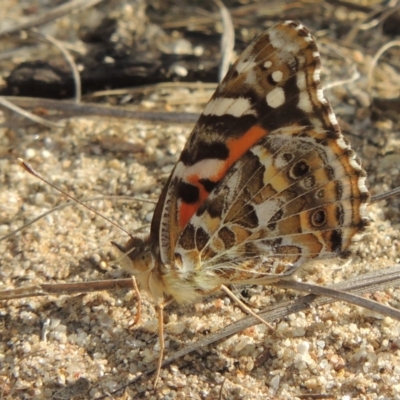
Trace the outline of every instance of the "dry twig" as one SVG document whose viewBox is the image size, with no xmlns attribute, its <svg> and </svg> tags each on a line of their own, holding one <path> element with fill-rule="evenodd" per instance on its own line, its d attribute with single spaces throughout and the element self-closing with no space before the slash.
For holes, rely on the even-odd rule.
<svg viewBox="0 0 400 400">
<path fill-rule="evenodd" d="M 64 3 L 57 7 L 55 7 L 45 14 L 44 15 L 36 16 L 30 19 L 23 23 L 17 25 L 13 27 L 0 30 L 0 37 L 13 34 L 18 33 L 23 30 L 25 30 L 40 26 L 48 23 L 72 12 L 77 12 L 84 9 L 90 8 L 104 0 L 71 0 L 70 2 Z"/>
<path fill-rule="evenodd" d="M 219 82 L 221 82 L 225 76 L 228 71 L 232 57 L 235 41 L 235 34 L 232 19 L 228 9 L 225 6 L 222 1 L 218 0 L 214 0 L 220 10 L 221 17 L 223 29 L 223 32 L 221 40 L 221 61 L 219 73 Z"/>
<path fill-rule="evenodd" d="M 368 91 L 371 95 L 372 92 L 373 78 L 373 72 L 376 66 L 378 61 L 382 55 L 382 54 L 388 50 L 393 47 L 400 47 L 400 40 L 396 40 L 389 42 L 382 46 L 375 55 L 372 60 L 371 63 L 368 73 Z"/>
<path fill-rule="evenodd" d="M 11 104 L 7 108 L 17 107 L 32 108 L 43 108 L 54 111 L 60 112 L 60 115 L 52 117 L 58 119 L 62 118 L 84 116 L 95 116 L 121 118 L 126 118 L 157 122 L 176 123 L 194 123 L 198 120 L 199 114 L 195 113 L 169 113 L 157 112 L 133 111 L 123 107 L 118 107 L 94 104 L 77 104 L 72 101 L 64 101 L 39 98 L 20 97 L 12 96 L 5 96 L 1 98 L 8 103 L 0 104 L 6 107 L 6 104 Z M 46 125 L 50 121 L 37 118 L 39 119 L 36 122 Z M 19 113 L 23 114 L 25 111 L 20 109 Z M 28 119 L 33 119 L 31 115 Z M 57 125 L 55 127 L 61 127 Z"/>
<path fill-rule="evenodd" d="M 75 88 L 75 100 L 74 98 L 75 103 L 80 103 L 81 99 L 81 86 L 82 88 L 80 76 L 76 63 L 70 53 L 62 43 L 51 36 L 41 33 L 37 31 L 32 31 L 31 33 L 32 35 L 45 40 L 49 42 L 58 48 L 63 55 L 71 69 L 73 79 Z"/>
</svg>

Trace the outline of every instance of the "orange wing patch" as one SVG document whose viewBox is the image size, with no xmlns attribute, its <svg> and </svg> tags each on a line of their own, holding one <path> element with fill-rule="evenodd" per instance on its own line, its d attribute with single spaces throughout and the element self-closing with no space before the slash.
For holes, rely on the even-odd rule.
<svg viewBox="0 0 400 400">
<path fill-rule="evenodd" d="M 226 145 L 229 150 L 229 157 L 225 160 L 217 160 L 215 159 L 203 160 L 188 169 L 187 174 L 183 179 L 184 181 L 198 189 L 198 195 L 196 201 L 189 203 L 181 200 L 178 207 L 179 219 L 179 226 L 182 230 L 186 226 L 190 219 L 197 211 L 207 198 L 210 192 L 205 185 L 204 181 L 211 181 L 214 187 L 219 181 L 225 177 L 228 171 L 234 163 L 238 160 L 252 147 L 262 138 L 266 136 L 268 132 L 260 126 L 256 125 L 249 129 L 245 134 L 238 138 L 227 139 Z M 206 166 L 208 163 L 208 169 Z"/>
</svg>

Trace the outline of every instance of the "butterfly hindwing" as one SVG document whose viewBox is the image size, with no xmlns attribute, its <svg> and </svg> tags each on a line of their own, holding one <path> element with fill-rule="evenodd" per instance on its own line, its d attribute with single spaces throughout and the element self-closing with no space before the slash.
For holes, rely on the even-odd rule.
<svg viewBox="0 0 400 400">
<path fill-rule="evenodd" d="M 237 283 L 254 282 L 258 279 L 268 280 L 284 274 L 290 274 L 297 266 L 310 259 L 323 258 L 342 253 L 349 245 L 355 233 L 363 228 L 365 221 L 359 209 L 365 197 L 356 184 L 360 177 L 360 171 L 356 169 L 351 174 L 342 166 L 349 156 L 345 148 L 337 155 L 327 146 L 318 145 L 318 135 L 307 127 L 294 129 L 284 128 L 273 132 L 250 149 L 231 169 L 225 179 L 221 181 L 183 230 L 176 245 L 175 256 L 181 266 L 200 274 L 214 275 L 217 281 Z M 330 159 L 330 168 L 326 167 Z"/>
</svg>

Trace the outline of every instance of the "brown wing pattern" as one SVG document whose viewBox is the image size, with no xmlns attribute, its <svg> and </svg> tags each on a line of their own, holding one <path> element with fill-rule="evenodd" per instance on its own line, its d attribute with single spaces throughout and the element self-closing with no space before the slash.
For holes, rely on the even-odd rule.
<svg viewBox="0 0 400 400">
<path fill-rule="evenodd" d="M 284 125 L 307 124 L 313 117 L 319 124 L 329 125 L 329 118 L 326 122 L 313 115 L 317 105 L 324 107 L 321 102 L 309 95 L 309 89 L 315 81 L 302 71 L 318 67 L 319 59 L 313 55 L 316 51 L 316 47 L 309 34 L 304 31 L 299 24 L 278 24 L 253 41 L 238 59 L 210 100 L 194 129 L 182 153 L 179 161 L 159 200 L 152 225 L 151 234 L 153 239 L 159 238 L 159 246 L 161 250 L 161 259 L 163 263 L 170 263 L 173 258 L 173 249 L 180 233 L 192 216 L 200 207 L 217 184 L 226 174 L 230 167 L 250 148 L 270 131 Z M 291 84 L 297 76 L 301 87 Z M 297 106 L 301 101 L 306 112 Z M 308 58 L 303 54 L 308 52 Z"/>
<path fill-rule="evenodd" d="M 368 195 L 364 182 L 364 173 L 357 165 L 353 153 L 349 152 L 349 148 L 335 148 L 330 139 L 322 140 L 326 133 L 299 126 L 297 129 L 285 128 L 272 132 L 249 151 L 233 166 L 227 178 L 218 185 L 182 232 L 177 244 L 175 252 L 177 270 L 180 275 L 186 271 L 195 275 L 214 275 L 216 282 L 253 282 L 258 279 L 267 280 L 290 273 L 303 263 L 311 259 L 330 257 L 341 253 L 349 247 L 355 235 L 363 230 L 367 222 L 363 214 Z"/>
<path fill-rule="evenodd" d="M 163 261 L 171 265 L 170 280 L 192 280 L 194 285 L 205 291 L 219 282 L 244 282 L 277 277 L 291 272 L 305 261 L 337 254 L 346 250 L 358 232 L 362 231 L 367 223 L 364 213 L 369 194 L 365 184 L 365 174 L 349 145 L 342 135 L 331 107 L 323 95 L 319 80 L 320 60 L 315 42 L 303 26 L 293 21 L 276 25 L 255 40 L 238 59 L 206 107 L 191 135 L 169 182 L 161 215 L 159 234 Z"/>
</svg>

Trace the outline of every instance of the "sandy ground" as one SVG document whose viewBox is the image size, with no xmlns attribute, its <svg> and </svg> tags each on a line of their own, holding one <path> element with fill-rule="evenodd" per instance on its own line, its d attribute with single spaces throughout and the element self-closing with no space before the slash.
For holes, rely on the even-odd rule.
<svg viewBox="0 0 400 400">
<path fill-rule="evenodd" d="M 262 324 L 182 359 L 162 371 L 158 388 L 154 391 L 151 376 L 113 395 L 113 399 L 214 399 L 219 397 L 228 399 L 289 399 L 308 394 L 323 394 L 335 399 L 400 399 L 400 323 L 343 303 L 336 304 L 295 315 L 276 322 L 276 334 L 270 334 Z M 52 296 L 14 300 L 0 304 L 0 398 L 8 399 L 95 398 L 113 391 L 137 375 L 139 371 L 153 366 L 158 356 L 157 320 L 151 300 L 145 298 L 143 323 L 136 327 L 130 327 L 136 308 L 135 296 L 127 291 L 68 296 Z M 24 158 L 55 184 L 80 199 L 125 195 L 156 200 L 190 132 L 190 126 L 179 124 L 164 125 L 128 120 L 98 118 L 66 119 L 64 129 L 49 129 L 36 126 L 25 128 L 0 128 L 0 236 L 8 233 L 55 206 L 66 203 L 64 197 L 24 171 L 7 151 Z M 127 276 L 120 268 L 110 241 L 125 242 L 126 235 L 89 211 L 75 205 L 53 213 L 9 239 L 0 242 L 0 290 L 40 283 L 82 281 L 123 277 Z M 341 101 L 348 96 L 366 96 L 365 70 L 357 82 L 327 91 L 326 95 L 333 103 L 354 147 L 368 171 L 368 185 L 375 195 L 399 184 L 400 134 L 397 122 L 389 119 L 373 122 L 368 117 L 368 107 L 358 103 Z M 399 259 L 399 237 L 400 217 L 398 199 L 369 206 L 371 228 L 361 242 L 357 243 L 349 260 L 332 260 L 315 264 L 302 274 L 303 279 L 326 285 L 372 270 L 394 265 Z M 166 356 L 242 317 L 243 313 L 221 294 L 192 306 L 182 307 L 173 304 L 166 309 Z M 147 232 L 154 205 L 138 201 L 104 198 L 89 204 L 130 232 L 140 228 Z M 256 287 L 250 288 L 243 294 L 255 310 L 287 299 L 289 295 L 283 290 Z M 372 298 L 399 308 L 400 289 L 390 288 Z M 188 104 L 187 110 L 200 112 L 202 107 Z M 109 148 L 110 138 L 123 148 Z M 131 144 L 142 150 L 133 154 Z M 190 93 L 182 92 L 182 98 L 190 98 Z"/>
</svg>

